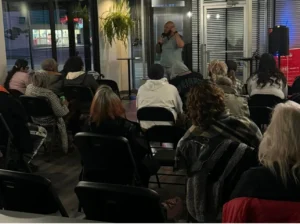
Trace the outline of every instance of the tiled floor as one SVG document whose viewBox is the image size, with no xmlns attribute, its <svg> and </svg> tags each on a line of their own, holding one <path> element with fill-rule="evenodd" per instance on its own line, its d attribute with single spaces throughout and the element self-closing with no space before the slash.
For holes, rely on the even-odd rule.
<svg viewBox="0 0 300 224">
<path fill-rule="evenodd" d="M 74 192 L 74 189 L 78 182 L 81 169 L 80 156 L 78 152 L 76 151 L 71 154 L 65 155 L 64 156 L 62 152 L 58 151 L 54 153 L 52 162 L 46 162 L 45 156 L 42 151 L 35 159 L 35 164 L 39 166 L 39 174 L 48 178 L 51 180 L 63 204 L 66 208 L 68 212 L 71 217 L 77 217 L 80 215 L 77 211 L 78 201 Z M 155 182 L 154 184 L 150 184 L 150 188 L 155 190 L 160 194 L 162 201 L 176 196 L 182 197 L 180 198 L 185 199 L 185 185 L 162 185 L 162 188 L 158 188 L 158 186 Z M 129 120 L 136 121 L 136 112 L 135 101 L 123 101 L 125 107 L 127 112 L 126 115 Z M 185 183 L 185 177 L 180 177 L 160 176 L 160 180 L 163 182 L 172 182 Z M 160 173 L 172 173 L 172 168 L 161 168 Z M 186 216 L 185 211 L 182 216 L 183 220 Z M 155 178 L 151 177 L 151 181 L 155 181 Z"/>
</svg>

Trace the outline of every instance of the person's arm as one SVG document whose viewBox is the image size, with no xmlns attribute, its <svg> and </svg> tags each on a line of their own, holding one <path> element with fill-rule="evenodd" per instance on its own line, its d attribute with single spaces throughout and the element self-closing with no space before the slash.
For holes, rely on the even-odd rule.
<svg viewBox="0 0 300 224">
<path fill-rule="evenodd" d="M 86 78 L 88 82 L 88 86 L 90 87 L 94 94 L 95 94 L 99 86 L 99 85 L 92 75 L 88 75 L 88 73 Z"/>
<path fill-rule="evenodd" d="M 183 48 L 185 45 L 184 41 L 183 40 L 178 32 L 175 32 L 174 37 L 176 41 L 178 49 L 179 48 Z"/>
<path fill-rule="evenodd" d="M 53 111 L 55 115 L 55 116 L 59 117 L 63 117 L 69 113 L 69 110 L 66 104 L 62 105 L 62 104 L 59 98 L 52 92 L 50 93 L 48 93 L 48 97 L 47 97 L 49 100 L 51 104 Z"/>
<path fill-rule="evenodd" d="M 174 91 L 175 93 L 175 109 L 178 114 L 184 113 L 183 112 L 183 104 L 180 96 L 177 89 L 175 88 L 177 87 L 174 87 L 176 91 Z"/>
<path fill-rule="evenodd" d="M 162 47 L 163 41 L 162 37 L 160 37 L 157 44 L 156 45 L 156 52 L 157 54 L 161 54 L 162 52 Z"/>
</svg>

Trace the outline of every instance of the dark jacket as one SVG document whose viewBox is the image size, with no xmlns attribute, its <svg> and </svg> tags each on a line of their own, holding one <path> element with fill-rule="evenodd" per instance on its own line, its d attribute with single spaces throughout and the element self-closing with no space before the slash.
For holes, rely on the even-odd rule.
<svg viewBox="0 0 300 224">
<path fill-rule="evenodd" d="M 186 198 L 187 208 L 192 217 L 199 222 L 217 222 L 221 221 L 222 215 L 222 207 L 228 200 L 233 190 L 241 175 L 250 167 L 258 165 L 257 156 L 257 152 L 253 149 L 242 143 L 238 143 L 220 136 L 209 138 L 199 136 L 195 136 L 186 139 L 182 142 L 177 152 L 177 156 L 180 156 L 185 163 L 187 170 L 188 177 L 187 182 Z"/>
<path fill-rule="evenodd" d="M 28 118 L 26 114 L 25 110 L 21 103 L 18 100 L 18 99 L 9 94 L 4 92 L 0 92 L 0 102 L 1 106 L 0 108 L 0 112 L 4 118 L 10 129 L 14 138 L 13 142 L 15 147 L 21 152 L 26 153 L 31 153 L 33 150 L 33 142 L 32 142 L 29 130 L 27 126 Z M 1 123 L 0 133 L 1 139 L 0 137 L 0 142 L 1 146 L 6 146 L 8 137 L 8 133 Z"/>
<path fill-rule="evenodd" d="M 62 74 L 58 73 L 51 72 L 47 72 L 47 73 L 49 76 L 49 84 L 48 89 L 55 93 L 57 96 L 63 95 L 63 88 L 64 78 Z"/>
<path fill-rule="evenodd" d="M 231 200 L 224 205 L 223 210 L 223 222 L 246 223 L 287 223 L 291 222 L 296 223 L 300 222 L 300 185 L 295 183 L 295 181 L 289 176 L 286 187 L 279 177 L 274 175 L 270 170 L 264 167 L 259 167 L 251 169 L 244 173 L 241 179 L 238 183 L 231 197 Z"/>
<path fill-rule="evenodd" d="M 107 120 L 101 123 L 98 127 L 96 123 L 88 122 L 85 127 L 85 131 L 103 135 L 117 136 L 121 136 L 126 138 L 129 142 L 132 152 L 134 158 L 137 166 L 137 168 L 143 182 L 144 178 L 149 180 L 149 175 L 145 169 L 145 167 L 143 164 L 143 160 L 148 151 L 147 145 L 144 139 L 140 138 L 139 135 L 140 130 L 138 124 L 131 122 L 124 118 L 119 117 L 114 120 Z M 130 178 L 121 177 L 114 174 L 113 175 L 106 173 L 104 180 L 113 183 L 131 184 L 125 182 L 130 180 Z M 103 181 L 104 173 L 100 179 L 98 173 L 96 174 L 91 173 L 86 175 L 89 180 L 96 181 Z M 122 158 L 116 156 L 115 161 L 111 161 L 114 163 L 118 163 L 119 159 L 123 164 Z M 124 167 L 123 174 L 126 167 Z"/>
<path fill-rule="evenodd" d="M 97 90 L 99 86 L 98 84 L 92 75 L 89 75 L 84 73 L 74 78 L 68 78 L 68 73 L 65 80 L 64 81 L 64 85 L 80 85 L 88 87 L 94 92 L 92 93 L 96 93 Z"/>
<path fill-rule="evenodd" d="M 177 89 L 181 98 L 183 105 L 183 109 L 186 110 L 186 106 L 187 96 L 188 93 L 192 87 L 198 84 L 203 80 L 203 76 L 199 73 L 192 72 L 192 73 L 186 75 L 178 76 L 177 76 L 169 81 L 170 84 L 174 85 Z"/>
</svg>

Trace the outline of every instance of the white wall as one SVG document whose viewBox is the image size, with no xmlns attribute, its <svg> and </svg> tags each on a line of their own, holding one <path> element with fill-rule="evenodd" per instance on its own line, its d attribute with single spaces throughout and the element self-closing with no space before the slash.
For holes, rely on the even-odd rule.
<svg viewBox="0 0 300 224">
<path fill-rule="evenodd" d="M 100 38 L 100 54 L 101 72 L 105 75 L 106 79 L 111 79 L 117 82 L 120 90 L 128 90 L 128 82 L 127 61 L 120 61 L 116 58 L 128 58 L 128 52 L 129 48 L 126 49 L 121 42 L 113 43 L 113 46 L 111 46 L 105 42 L 103 34 L 101 31 L 100 27 L 99 28 L 100 32 L 99 36 Z M 115 1 L 116 0 L 98 0 L 98 5 L 99 25 L 101 25 L 101 18 L 104 12 L 108 11 Z"/>
<path fill-rule="evenodd" d="M 3 84 L 5 80 L 7 72 L 6 71 L 6 63 L 7 65 L 6 58 L 5 43 L 4 36 L 3 15 L 2 4 L 2 0 L 0 0 L 0 83 Z"/>
</svg>

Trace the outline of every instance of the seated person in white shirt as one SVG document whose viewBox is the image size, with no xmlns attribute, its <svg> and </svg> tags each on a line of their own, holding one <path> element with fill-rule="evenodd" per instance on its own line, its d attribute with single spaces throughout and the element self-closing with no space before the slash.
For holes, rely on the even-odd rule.
<svg viewBox="0 0 300 224">
<path fill-rule="evenodd" d="M 248 80 L 248 84 L 247 86 L 249 94 L 253 101 L 255 99 L 255 103 L 251 102 L 252 106 L 275 106 L 270 104 L 270 99 L 275 102 L 277 98 L 279 102 L 287 98 L 288 90 L 287 84 L 287 80 L 283 73 L 277 68 L 275 58 L 270 54 L 266 53 L 261 56 L 259 67 L 257 72 L 253 77 Z"/>
<path fill-rule="evenodd" d="M 149 80 L 147 80 L 145 84 L 140 87 L 138 91 L 136 103 L 137 109 L 145 107 L 162 107 L 170 110 L 173 114 L 176 121 L 178 115 L 182 113 L 182 102 L 176 87 L 168 83 L 168 80 L 164 76 L 164 68 L 158 64 L 153 64 L 149 70 L 148 74 Z M 167 125 L 170 123 L 164 122 L 149 122 L 143 121 L 145 122 L 140 122 L 142 128 L 147 129 L 154 125 Z"/>
</svg>

